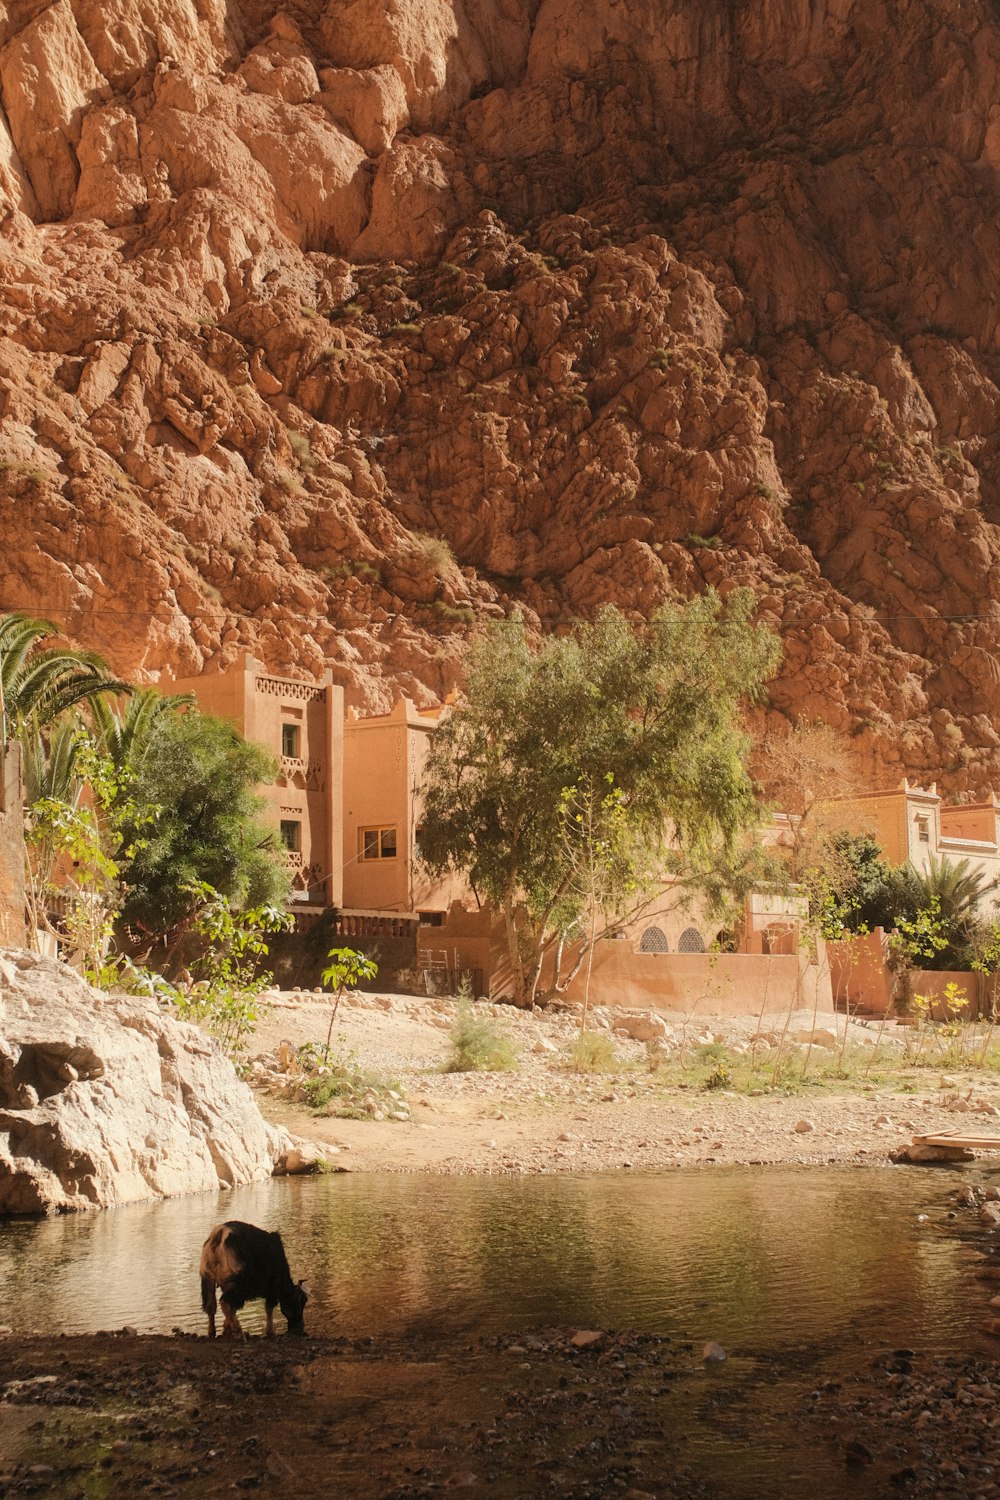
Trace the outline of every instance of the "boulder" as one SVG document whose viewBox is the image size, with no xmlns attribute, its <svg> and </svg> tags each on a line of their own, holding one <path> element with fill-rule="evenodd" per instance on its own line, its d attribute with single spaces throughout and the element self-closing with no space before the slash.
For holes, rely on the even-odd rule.
<svg viewBox="0 0 1000 1500">
<path fill-rule="evenodd" d="M 923 1164 L 971 1161 L 975 1159 L 972 1151 L 965 1147 L 953 1146 L 939 1146 L 920 1143 L 914 1143 L 900 1149 L 892 1154 L 891 1159 L 900 1164 Z"/>
<path fill-rule="evenodd" d="M 616 1034 L 641 1042 L 650 1042 L 665 1039 L 668 1033 L 667 1025 L 660 1016 L 649 1013 L 616 1015 L 613 1029 Z"/>
<path fill-rule="evenodd" d="M 242 1185 L 266 1178 L 291 1141 L 264 1121 L 250 1090 L 218 1047 L 195 1026 L 172 1019 L 150 998 L 98 992 L 58 961 L 18 950 L 0 948 L 0 1214 L 44 1214 L 97 1208 Z"/>
</svg>

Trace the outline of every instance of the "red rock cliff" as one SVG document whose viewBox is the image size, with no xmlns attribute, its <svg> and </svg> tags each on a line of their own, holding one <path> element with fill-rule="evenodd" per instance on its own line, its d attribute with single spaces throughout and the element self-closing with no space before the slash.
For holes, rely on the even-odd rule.
<svg viewBox="0 0 1000 1500">
<path fill-rule="evenodd" d="M 956 793 L 1000 785 L 1000 303 L 1000 17 L 990 0 L 567 0 L 150 0 L 11 0 L 0 16 L 0 358 L 2 606 L 46 611 L 126 671 L 192 670 L 250 647 L 278 671 L 315 671 L 331 656 L 355 701 L 385 702 L 396 686 L 424 699 L 451 686 L 472 621 L 520 605 L 548 624 L 613 601 L 644 614 L 672 592 L 749 582 L 786 643 L 772 711 L 832 722 L 878 776 L 935 776 Z"/>
</svg>

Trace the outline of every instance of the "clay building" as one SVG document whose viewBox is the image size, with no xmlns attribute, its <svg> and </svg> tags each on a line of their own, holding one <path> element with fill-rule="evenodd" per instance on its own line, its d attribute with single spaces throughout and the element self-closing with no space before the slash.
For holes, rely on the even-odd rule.
<svg viewBox="0 0 1000 1500">
<path fill-rule="evenodd" d="M 343 887 L 345 907 L 417 913 L 423 925 L 439 925 L 451 903 L 467 895 L 466 885 L 456 878 L 440 881 L 431 879 L 419 861 L 419 789 L 433 736 L 446 705 L 439 704 L 423 711 L 402 697 L 387 714 L 364 716 L 349 712 L 344 728 L 343 833 Z"/>
<path fill-rule="evenodd" d="M 223 671 L 167 680 L 161 684 L 163 691 L 192 693 L 200 709 L 231 722 L 245 739 L 259 744 L 273 755 L 278 765 L 275 779 L 259 788 L 270 818 L 284 845 L 293 875 L 293 899 L 304 904 L 322 907 L 343 905 L 342 815 L 343 799 L 344 694 L 328 672 L 321 681 L 304 682 L 273 675 L 248 654 L 238 664 Z"/>
<path fill-rule="evenodd" d="M 929 789 L 913 786 L 905 777 L 895 789 L 864 793 L 830 803 L 824 818 L 829 826 L 857 834 L 868 833 L 880 844 L 884 860 L 893 865 L 908 861 L 919 871 L 927 871 L 932 863 L 969 861 L 970 867 L 991 882 L 1000 879 L 1000 806 L 994 800 L 972 804 L 945 805 L 933 784 Z M 987 898 L 988 913 L 992 911 L 993 892 Z"/>
</svg>

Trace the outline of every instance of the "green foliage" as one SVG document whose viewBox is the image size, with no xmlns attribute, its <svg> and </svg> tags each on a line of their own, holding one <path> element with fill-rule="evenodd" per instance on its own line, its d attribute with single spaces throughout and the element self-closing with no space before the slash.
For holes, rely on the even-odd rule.
<svg viewBox="0 0 1000 1500">
<path fill-rule="evenodd" d="M 450 545 L 445 538 L 422 532 L 413 532 L 409 539 L 409 544 L 426 568 L 438 576 L 443 577 L 454 572 L 457 566 L 455 557 Z"/>
<path fill-rule="evenodd" d="M 731 1088 L 733 1080 L 731 1072 L 725 1061 L 719 1061 L 715 1065 L 705 1081 L 705 1089 L 709 1091 L 727 1089 Z"/>
<path fill-rule="evenodd" d="M 56 738 L 72 768 L 76 790 L 71 797 L 41 796 L 29 806 L 26 817 L 27 890 L 29 915 L 35 930 L 50 928 L 47 911 L 57 903 L 63 907 L 63 931 L 57 934 L 90 982 L 107 988 L 118 974 L 114 961 L 107 959 L 116 916 L 124 896 L 122 871 L 144 845 L 146 830 L 154 823 L 159 810 L 153 806 L 139 807 L 133 797 L 134 777 L 127 769 L 117 769 L 83 730 L 62 727 Z M 78 799 L 79 787 L 85 782 L 90 792 L 86 803 Z"/>
<path fill-rule="evenodd" d="M 956 861 L 931 859 L 926 870 L 916 870 L 909 862 L 893 867 L 883 861 L 878 843 L 869 836 L 837 835 L 833 840 L 834 851 L 848 864 L 852 878 L 836 895 L 832 911 L 850 932 L 858 933 L 878 927 L 897 933 L 896 952 L 914 967 L 942 970 L 978 967 L 977 957 L 989 942 L 988 930 L 980 914 L 981 904 L 995 884 L 966 860 Z"/>
<path fill-rule="evenodd" d="M 275 761 L 261 748 L 243 740 L 232 725 L 194 709 L 158 716 L 142 765 L 138 768 L 133 796 L 140 809 L 159 806 L 162 810 L 145 846 L 138 850 L 130 865 L 121 918 L 132 933 L 149 944 L 187 920 L 196 906 L 192 893 L 207 884 L 236 908 L 258 908 L 282 902 L 288 891 L 288 871 L 276 834 L 261 821 L 262 802 L 255 787 L 275 775 Z"/>
<path fill-rule="evenodd" d="M 582 1030 L 573 1040 L 567 1050 L 567 1061 L 571 1069 L 579 1073 L 603 1073 L 616 1071 L 618 1066 L 618 1055 L 612 1038 L 607 1032 Z"/>
<path fill-rule="evenodd" d="M 906 915 L 914 917 L 919 913 L 933 908 L 938 918 L 941 943 L 935 945 L 933 953 L 924 955 L 929 960 L 923 967 L 942 969 L 963 969 L 971 967 L 986 927 L 979 911 L 985 896 L 997 886 L 965 859 L 959 861 L 939 860 L 932 858 L 926 871 L 916 871 L 908 866 L 901 867 L 899 874 L 899 905 Z"/>
<path fill-rule="evenodd" d="M 451 1051 L 444 1065 L 444 1072 L 491 1071 L 509 1071 L 517 1065 L 517 1052 L 514 1043 L 493 1017 L 478 1011 L 470 1000 L 460 997 L 457 1007 L 455 1021 L 450 1032 Z"/>
<path fill-rule="evenodd" d="M 996 1016 L 984 1025 L 967 1019 L 968 997 L 964 987 L 950 980 L 936 1002 L 944 1011 L 944 1018 L 936 1021 L 933 1015 L 935 998 L 918 993 L 911 997 L 911 1009 L 915 1022 L 911 1033 L 913 1040 L 907 1046 L 907 1061 L 914 1066 L 923 1065 L 995 1073 L 1000 1065 L 1000 1056 L 994 1043 L 997 1029 Z"/>
<path fill-rule="evenodd" d="M 361 1067 L 355 1053 L 329 1061 L 316 1047 L 309 1044 L 299 1050 L 299 1060 L 308 1075 L 300 1086 L 301 1096 L 317 1114 L 347 1118 L 362 1118 L 400 1120 L 409 1118 L 409 1109 L 404 1091 L 398 1081 Z"/>
<path fill-rule="evenodd" d="M 238 1059 L 246 1036 L 254 1032 L 263 1012 L 261 996 L 274 977 L 260 966 L 269 951 L 267 935 L 292 928 L 294 918 L 270 904 L 235 913 L 226 897 L 204 882 L 195 882 L 187 891 L 190 902 L 197 904 L 191 927 L 205 943 L 191 967 L 196 982 L 188 993 L 176 993 L 175 1004 L 183 1018 L 198 1021 L 217 1037 L 227 1054 Z"/>
<path fill-rule="evenodd" d="M 162 718 L 194 703 L 192 694 L 161 695 L 155 688 L 132 692 L 128 698 L 110 702 L 103 697 L 91 702 L 87 707 L 95 744 L 119 774 L 128 777 L 132 784 L 144 765 Z"/>
<path fill-rule="evenodd" d="M 567 633 L 535 644 L 520 615 L 489 628 L 469 651 L 466 702 L 444 719 L 436 735 L 423 786 L 422 854 L 432 871 L 458 870 L 505 915 L 519 1001 L 533 998 L 544 949 L 580 919 L 584 906 L 580 859 L 566 835 L 567 799 L 592 805 L 611 791 L 632 851 L 644 850 L 644 866 L 671 847 L 689 857 L 691 870 L 703 868 L 711 851 L 734 843 L 740 831 L 754 823 L 758 809 L 746 766 L 747 740 L 738 727 L 741 701 L 758 697 L 779 656 L 779 643 L 767 629 L 752 624 L 754 597 L 737 589 L 723 602 L 712 591 L 686 604 L 664 606 L 648 625 L 634 627 L 612 607 Z"/>
<path fill-rule="evenodd" d="M 881 845 L 869 835 L 854 835 L 839 833 L 833 836 L 831 844 L 838 863 L 844 869 L 847 877 L 840 889 L 830 893 L 835 899 L 839 898 L 839 920 L 848 931 L 858 933 L 880 926 L 887 930 L 892 927 L 897 888 L 892 869 L 882 857 Z"/>
<path fill-rule="evenodd" d="M 17 613 L 0 616 L 0 744 L 5 743 L 11 729 L 20 732 L 30 721 L 36 728 L 48 725 L 73 706 L 108 691 L 124 694 L 131 692 L 129 685 L 111 676 L 104 661 L 96 654 L 60 646 L 44 647 L 40 644 L 46 637 L 58 635 L 58 628 L 49 621 Z"/>
<path fill-rule="evenodd" d="M 321 974 L 322 984 L 335 988 L 335 997 L 324 1052 L 324 1059 L 329 1050 L 333 1027 L 340 1001 L 346 988 L 355 988 L 361 980 L 373 979 L 378 973 L 378 964 L 356 950 L 345 947 L 334 947 L 329 950 L 327 956 L 330 961 Z"/>
<path fill-rule="evenodd" d="M 890 951 L 900 954 L 910 964 L 914 966 L 933 959 L 948 943 L 942 929 L 939 898 L 933 896 L 926 907 L 918 910 L 912 918 L 897 916 L 889 940 Z"/>
<path fill-rule="evenodd" d="M 470 625 L 474 623 L 476 618 L 474 610 L 468 606 L 458 606 L 452 605 L 445 600 L 438 599 L 431 602 L 430 608 L 433 613 L 444 621 L 455 624 Z"/>
</svg>

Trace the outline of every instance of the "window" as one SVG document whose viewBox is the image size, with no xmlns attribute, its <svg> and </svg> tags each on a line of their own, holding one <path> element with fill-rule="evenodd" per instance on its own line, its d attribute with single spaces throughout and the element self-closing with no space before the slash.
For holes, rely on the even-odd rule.
<svg viewBox="0 0 1000 1500">
<path fill-rule="evenodd" d="M 280 824 L 280 836 L 285 849 L 292 852 L 299 852 L 301 848 L 301 822 L 297 820 L 289 820 L 281 819 Z"/>
<path fill-rule="evenodd" d="M 296 724 L 283 723 L 281 727 L 281 753 L 284 758 L 298 759 L 300 754 L 300 726 Z"/>
<path fill-rule="evenodd" d="M 926 843 L 930 843 L 929 820 L 924 817 L 918 817 L 916 821 L 918 837 L 919 842 Z"/>
<path fill-rule="evenodd" d="M 423 927 L 438 927 L 444 925 L 445 913 L 442 911 L 421 911 L 419 914 L 419 924 Z"/>
<path fill-rule="evenodd" d="M 643 953 L 664 953 L 669 951 L 669 946 L 665 934 L 656 926 L 650 926 L 643 932 L 640 944 L 639 951 Z"/>
<path fill-rule="evenodd" d="M 704 938 L 697 929 L 690 927 L 681 934 L 678 944 L 678 952 L 685 953 L 705 952 Z"/>
<path fill-rule="evenodd" d="M 385 826 L 359 829 L 359 856 L 361 860 L 394 859 L 397 854 L 396 826 Z"/>
</svg>

